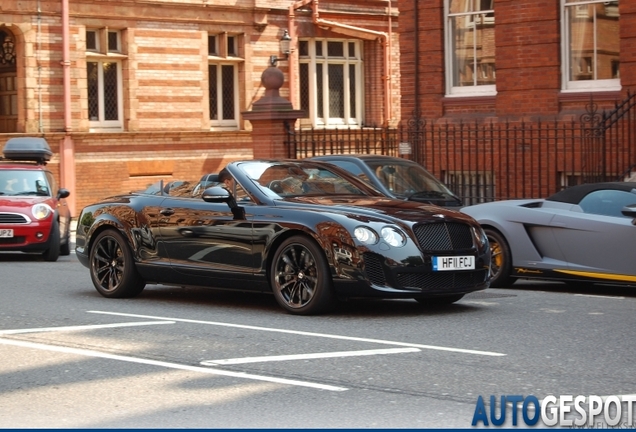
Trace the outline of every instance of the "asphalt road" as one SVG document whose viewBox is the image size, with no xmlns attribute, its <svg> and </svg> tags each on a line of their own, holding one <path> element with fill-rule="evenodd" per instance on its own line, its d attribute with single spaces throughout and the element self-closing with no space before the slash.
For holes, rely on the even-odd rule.
<svg viewBox="0 0 636 432">
<path fill-rule="evenodd" d="M 518 282 L 513 289 L 491 289 L 469 295 L 455 305 L 427 310 L 414 301 L 349 301 L 329 315 L 310 317 L 289 316 L 267 295 L 178 287 L 150 286 L 136 299 L 118 300 L 102 298 L 93 288 L 87 271 L 72 254 L 52 264 L 24 254 L 0 254 L 0 428 L 430 428 L 449 427 L 470 428 L 479 396 L 534 395 L 540 400 L 548 395 L 636 395 L 635 342 L 631 333 L 636 302 L 636 291 L 606 287 L 566 291 L 563 284 Z M 511 426 L 510 410 L 505 425 Z"/>
</svg>

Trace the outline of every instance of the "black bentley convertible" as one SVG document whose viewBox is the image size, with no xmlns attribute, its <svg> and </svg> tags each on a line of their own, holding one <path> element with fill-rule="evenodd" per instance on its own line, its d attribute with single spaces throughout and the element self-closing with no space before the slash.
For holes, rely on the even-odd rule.
<svg viewBox="0 0 636 432">
<path fill-rule="evenodd" d="M 330 164 L 306 160 L 258 161 L 231 162 L 226 168 L 234 181 L 230 190 L 214 182 L 216 175 L 192 181 L 162 181 L 140 192 L 108 198 L 84 208 L 79 216 L 76 237 L 76 254 L 81 263 L 89 269 L 93 285 L 104 297 L 130 297 L 138 295 L 147 284 L 187 285 L 273 292 L 278 303 L 290 313 L 313 314 L 323 312 L 341 298 L 359 297 L 412 298 L 427 304 L 454 303 L 467 293 L 487 288 L 489 283 L 490 249 L 484 232 L 474 218 L 456 211 L 427 204 L 390 199 L 347 172 Z"/>
</svg>

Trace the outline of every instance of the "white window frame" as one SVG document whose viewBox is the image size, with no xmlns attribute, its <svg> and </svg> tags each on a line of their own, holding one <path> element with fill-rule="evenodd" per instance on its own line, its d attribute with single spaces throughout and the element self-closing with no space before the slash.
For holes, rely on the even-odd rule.
<svg viewBox="0 0 636 432">
<path fill-rule="evenodd" d="M 361 127 L 363 123 L 364 78 L 363 73 L 363 60 L 362 56 L 363 44 L 361 40 L 355 39 L 321 38 L 301 38 L 308 43 L 308 55 L 299 57 L 299 63 L 308 64 L 308 83 L 309 109 L 308 118 L 300 119 L 301 125 L 317 127 Z M 343 65 L 344 108 L 345 116 L 341 118 L 335 117 L 329 117 L 329 99 L 328 66 L 336 64 Z M 328 57 L 327 42 L 341 42 L 345 53 L 345 57 Z M 350 86 L 350 78 L 349 69 L 350 65 L 354 67 L 355 73 L 355 112 L 351 113 L 351 95 L 347 90 Z M 318 95 L 318 88 L 316 76 L 317 70 L 317 64 L 322 64 L 322 94 Z M 323 55 L 318 58 L 315 47 L 315 43 L 321 43 Z M 318 117 L 318 103 L 322 103 L 323 117 Z M 356 51 L 352 56 L 348 51 L 351 43 L 353 43 Z"/>
<path fill-rule="evenodd" d="M 123 52 L 121 30 L 116 30 L 105 28 L 95 29 L 87 27 L 86 32 L 96 32 L 96 49 L 86 50 L 86 56 L 87 68 L 89 63 L 96 63 L 98 70 L 98 120 L 89 119 L 90 132 L 119 131 L 123 130 L 124 105 L 123 90 L 123 69 L 122 62 L 128 58 Z M 116 65 L 117 81 L 117 120 L 105 120 L 105 102 L 103 72 L 105 63 L 112 63 Z M 117 33 L 117 48 L 108 47 L 108 37 L 109 33 Z"/>
<path fill-rule="evenodd" d="M 445 32 L 446 95 L 450 97 L 459 96 L 459 97 L 470 96 L 490 96 L 497 95 L 496 84 L 477 84 L 470 86 L 457 86 L 453 84 L 455 72 L 455 66 L 454 62 L 455 54 L 455 49 L 454 45 L 455 37 L 452 24 L 453 18 L 459 22 L 461 17 L 465 17 L 464 21 L 467 28 L 474 26 L 475 23 L 487 26 L 495 26 L 495 16 L 485 17 L 482 24 L 481 17 L 486 14 L 495 14 L 494 4 L 492 9 L 472 12 L 466 11 L 454 13 L 450 13 L 450 2 L 453 0 L 444 0 Z M 476 81 L 482 70 L 481 65 L 474 64 L 473 76 Z M 492 64 L 493 79 L 496 79 L 496 64 Z M 476 46 L 473 46 L 473 59 L 477 59 Z M 468 8 L 468 0 L 465 7 Z"/>
<path fill-rule="evenodd" d="M 212 83 L 208 75 L 208 83 L 209 87 L 208 98 L 209 103 L 209 93 L 214 85 L 216 87 L 217 97 L 217 108 L 218 118 L 214 120 L 209 112 L 210 130 L 234 130 L 238 128 L 240 116 L 240 96 L 239 79 L 240 67 L 244 65 L 244 59 L 241 55 L 242 51 L 243 35 L 223 33 L 216 34 L 210 33 L 207 38 L 209 43 L 210 36 L 214 36 L 215 46 L 212 50 L 208 46 L 208 69 L 213 66 L 217 68 L 216 82 Z M 223 99 L 222 70 L 223 66 L 233 66 L 233 79 L 234 119 L 223 119 Z M 232 51 L 235 55 L 231 55 Z"/>
<path fill-rule="evenodd" d="M 583 14 L 580 9 L 581 6 L 588 6 L 592 4 L 607 3 L 605 0 L 578 0 L 574 2 L 567 3 L 567 0 L 561 0 L 561 14 L 562 54 L 562 92 L 616 91 L 621 90 L 620 78 L 604 79 L 597 79 L 570 81 L 570 71 L 572 66 L 570 60 L 570 48 L 569 14 L 573 12 L 578 17 L 588 16 L 588 13 Z M 594 38 L 594 55 L 596 55 L 597 46 L 596 43 L 597 32 L 595 27 Z M 593 59 L 593 63 L 595 66 L 599 63 Z M 592 71 L 593 76 L 596 71 Z"/>
</svg>

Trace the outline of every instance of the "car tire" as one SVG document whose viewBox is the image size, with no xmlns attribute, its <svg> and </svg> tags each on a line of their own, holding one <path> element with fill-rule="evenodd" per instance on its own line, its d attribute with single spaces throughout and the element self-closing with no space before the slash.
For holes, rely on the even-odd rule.
<svg viewBox="0 0 636 432">
<path fill-rule="evenodd" d="M 70 234 L 68 231 L 65 236 L 65 239 L 63 243 L 61 243 L 60 248 L 60 255 L 62 256 L 66 256 L 70 255 Z"/>
<path fill-rule="evenodd" d="M 49 240 L 48 249 L 42 253 L 42 256 L 45 261 L 53 262 L 57 261 L 60 254 L 60 231 L 58 219 L 54 219 L 52 223 L 51 228 L 49 235 Z"/>
<path fill-rule="evenodd" d="M 458 301 L 464 297 L 464 294 L 458 294 L 456 295 L 452 295 L 437 297 L 416 297 L 415 300 L 421 304 L 427 306 L 440 306 L 449 305 L 454 303 Z"/>
<path fill-rule="evenodd" d="M 284 241 L 275 252 L 270 269 L 270 281 L 272 290 L 279 305 L 289 313 L 301 315 L 309 315 L 323 313 L 333 306 L 335 299 L 333 292 L 331 276 L 323 250 L 312 240 L 303 236 L 294 236 Z"/>
<path fill-rule="evenodd" d="M 89 257 L 90 273 L 93 284 L 101 295 L 108 298 L 128 298 L 136 296 L 142 292 L 145 286 L 145 282 L 137 272 L 131 249 L 122 234 L 113 229 L 109 229 L 97 235 L 91 246 Z"/>
<path fill-rule="evenodd" d="M 484 230 L 489 241 L 491 250 L 491 271 L 492 277 L 490 281 L 490 287 L 497 288 L 508 287 L 514 283 L 515 279 L 510 276 L 512 267 L 512 258 L 509 245 L 502 234 L 495 230 L 488 228 Z"/>
</svg>

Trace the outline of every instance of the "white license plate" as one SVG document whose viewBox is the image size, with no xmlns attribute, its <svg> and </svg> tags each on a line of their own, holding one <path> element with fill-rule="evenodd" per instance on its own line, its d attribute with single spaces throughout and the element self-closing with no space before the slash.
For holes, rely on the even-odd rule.
<svg viewBox="0 0 636 432">
<path fill-rule="evenodd" d="M 434 256 L 432 261 L 433 265 L 433 271 L 467 270 L 475 269 L 475 256 L 448 256 L 440 257 Z"/>
<path fill-rule="evenodd" d="M 13 231 L 13 229 L 0 229 L 0 238 L 11 238 L 14 236 Z"/>
</svg>

